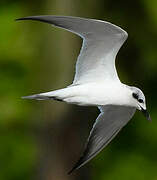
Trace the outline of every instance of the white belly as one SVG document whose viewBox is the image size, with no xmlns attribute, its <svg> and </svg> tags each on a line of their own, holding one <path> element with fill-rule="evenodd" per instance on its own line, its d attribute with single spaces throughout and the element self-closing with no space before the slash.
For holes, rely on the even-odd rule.
<svg viewBox="0 0 157 180">
<path fill-rule="evenodd" d="M 105 83 L 106 84 L 100 83 L 89 83 L 89 84 L 73 86 L 69 87 L 69 95 L 64 98 L 64 102 L 65 101 L 68 103 L 70 103 L 85 106 L 91 106 L 106 105 L 110 104 L 119 105 L 123 105 L 128 104 L 129 99 L 128 96 L 129 91 L 128 93 L 127 87 L 126 89 L 123 84 L 119 83 L 109 83 L 111 84 Z"/>
</svg>

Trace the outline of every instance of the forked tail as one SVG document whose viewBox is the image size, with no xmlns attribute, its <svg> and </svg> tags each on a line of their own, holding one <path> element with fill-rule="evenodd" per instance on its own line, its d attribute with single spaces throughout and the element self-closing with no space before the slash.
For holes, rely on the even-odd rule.
<svg viewBox="0 0 157 180">
<path fill-rule="evenodd" d="M 24 99 L 28 99 L 43 100 L 53 100 L 62 101 L 66 101 L 67 98 L 71 97 L 73 93 L 72 92 L 72 88 L 66 87 L 68 88 L 65 88 L 61 89 L 48 92 L 44 93 L 36 94 L 28 96 L 21 97 Z"/>
<path fill-rule="evenodd" d="M 38 94 L 27 96 L 23 96 L 22 99 L 29 99 L 42 100 L 52 100 L 63 101 L 63 100 L 59 98 L 54 96 L 43 95 L 41 95 L 46 93 L 44 93 L 40 94 Z"/>
</svg>

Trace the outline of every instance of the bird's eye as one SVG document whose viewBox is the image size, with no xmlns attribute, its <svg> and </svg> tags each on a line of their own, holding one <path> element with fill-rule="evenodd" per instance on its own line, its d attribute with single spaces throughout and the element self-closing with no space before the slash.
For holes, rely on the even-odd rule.
<svg viewBox="0 0 157 180">
<path fill-rule="evenodd" d="M 145 102 L 141 99 L 138 99 L 139 104 L 140 103 L 141 103 Z"/>
<path fill-rule="evenodd" d="M 138 94 L 134 93 L 131 95 L 136 99 L 138 99 Z"/>
</svg>

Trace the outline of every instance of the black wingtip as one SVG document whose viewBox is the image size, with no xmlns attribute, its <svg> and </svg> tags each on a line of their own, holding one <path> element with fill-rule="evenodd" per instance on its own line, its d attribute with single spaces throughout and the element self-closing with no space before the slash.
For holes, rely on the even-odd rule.
<svg viewBox="0 0 157 180">
<path fill-rule="evenodd" d="M 85 161 L 84 156 L 81 156 L 80 158 L 73 167 L 68 173 L 69 176 L 72 172 L 73 174 L 73 171 L 77 170 L 83 166 L 87 161 Z"/>
<path fill-rule="evenodd" d="M 29 16 L 27 17 L 19 18 L 15 19 L 15 21 L 26 20 L 35 20 L 36 18 L 36 16 L 33 17 Z"/>
<path fill-rule="evenodd" d="M 67 173 L 69 175 L 73 173 L 75 170 L 79 169 L 79 167 L 75 166 Z"/>
<path fill-rule="evenodd" d="M 66 174 L 70 175 L 74 170 L 72 169 Z"/>
<path fill-rule="evenodd" d="M 52 22 L 51 17 L 53 16 L 44 15 L 40 15 L 38 16 L 31 16 L 20 18 L 15 19 L 15 21 L 28 20 L 39 21 L 51 24 L 54 24 L 55 26 L 55 22 Z"/>
<path fill-rule="evenodd" d="M 70 175 L 72 173 L 74 173 L 72 172 L 80 168 L 80 162 L 79 160 L 67 174 Z"/>
<path fill-rule="evenodd" d="M 15 20 L 15 21 L 24 20 L 24 18 L 18 18 L 16 19 Z"/>
</svg>

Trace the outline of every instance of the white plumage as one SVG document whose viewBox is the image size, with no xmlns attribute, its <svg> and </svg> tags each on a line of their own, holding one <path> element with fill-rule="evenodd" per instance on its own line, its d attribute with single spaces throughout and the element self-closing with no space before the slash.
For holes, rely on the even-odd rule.
<svg viewBox="0 0 157 180">
<path fill-rule="evenodd" d="M 85 106 L 98 106 L 101 112 L 97 119 L 89 136 L 87 145 L 83 154 L 70 173 L 74 170 L 77 169 L 89 161 L 109 143 L 132 117 L 137 109 L 142 111 L 149 121 L 150 117 L 146 109 L 146 104 L 144 95 L 140 89 L 128 86 L 120 82 L 115 66 L 115 58 L 120 48 L 128 37 L 127 32 L 117 26 L 105 21 L 75 17 L 65 16 L 31 16 L 29 17 L 21 18 L 16 20 L 34 20 L 49 23 L 72 32 L 83 38 L 83 43 L 76 65 L 76 71 L 73 82 L 71 85 L 63 89 L 24 97 L 27 99 L 35 99 L 39 100 L 52 99 L 74 104 Z"/>
</svg>

